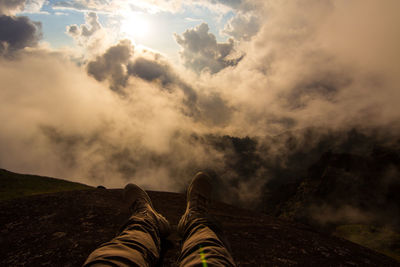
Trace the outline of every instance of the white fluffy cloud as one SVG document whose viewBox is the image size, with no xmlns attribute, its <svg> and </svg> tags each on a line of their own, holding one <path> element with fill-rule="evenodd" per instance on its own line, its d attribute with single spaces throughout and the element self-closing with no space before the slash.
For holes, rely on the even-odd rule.
<svg viewBox="0 0 400 267">
<path fill-rule="evenodd" d="M 87 25 L 79 25 L 81 26 L 76 25 L 72 25 L 67 27 L 67 33 L 74 37 L 82 37 L 87 38 L 91 36 L 101 29 L 101 26 L 98 20 L 97 14 L 93 12 L 91 12 L 87 14 L 85 18 Z"/>
<path fill-rule="evenodd" d="M 66 27 L 66 33 L 72 37 L 79 46 L 83 48 L 87 58 L 98 53 L 104 50 L 109 43 L 109 37 L 106 31 L 102 26 L 99 21 L 97 14 L 93 12 L 85 13 L 85 24 L 79 25 L 74 24 Z"/>
<path fill-rule="evenodd" d="M 36 13 L 41 11 L 42 8 L 46 1 L 47 0 L 26 0 L 25 9 L 24 7 L 24 12 L 32 13 Z"/>
<path fill-rule="evenodd" d="M 109 187 L 120 186 L 133 179 L 139 184 L 146 187 L 161 190 L 177 190 L 199 168 L 210 167 L 221 168 L 220 153 L 205 145 L 191 135 L 196 132 L 200 133 L 204 130 L 183 113 L 184 105 L 181 92 L 160 90 L 158 83 L 133 77 L 134 82 L 127 85 L 126 97 L 122 98 L 109 89 L 106 85 L 88 77 L 81 67 L 76 66 L 61 54 L 51 54 L 46 51 L 35 51 L 27 53 L 15 60 L 0 61 L 0 78 L 6 90 L 1 91 L 0 119 L 3 123 L 3 129 L 0 134 L 0 143 L 4 149 L 0 153 L 0 166 L 16 171 L 42 174 L 74 179 L 91 184 L 103 184 Z"/>
<path fill-rule="evenodd" d="M 243 13 L 239 12 L 236 16 L 232 17 L 225 26 L 222 32 L 229 35 L 238 40 L 243 40 L 248 41 L 255 35 L 256 35 L 259 30 L 261 22 L 257 16 L 250 13 Z"/>
<path fill-rule="evenodd" d="M 231 38 L 225 43 L 218 43 L 214 34 L 209 33 L 209 27 L 205 22 L 194 28 L 186 30 L 182 35 L 175 34 L 175 38 L 177 42 L 182 48 L 180 54 L 185 66 L 198 72 L 205 71 L 213 73 L 216 73 L 225 68 L 231 66 L 236 66 L 242 58 L 242 56 L 235 56 L 234 42 Z"/>
</svg>

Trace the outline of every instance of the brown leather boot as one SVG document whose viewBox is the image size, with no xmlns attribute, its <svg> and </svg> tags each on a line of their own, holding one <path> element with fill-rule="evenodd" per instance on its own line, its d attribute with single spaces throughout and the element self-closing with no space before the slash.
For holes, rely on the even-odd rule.
<svg viewBox="0 0 400 267">
<path fill-rule="evenodd" d="M 194 217 L 206 217 L 211 199 L 212 191 L 211 179 L 209 175 L 203 172 L 200 172 L 195 175 L 190 184 L 187 191 L 187 205 L 186 210 L 184 214 L 179 221 L 177 230 L 182 236 L 184 229 L 188 222 L 190 220 Z"/>
<path fill-rule="evenodd" d="M 166 218 L 157 212 L 155 210 L 153 206 L 150 198 L 147 193 L 138 186 L 130 183 L 125 186 L 123 193 L 123 197 L 125 202 L 129 205 L 130 209 L 133 214 L 138 213 L 142 213 L 148 215 L 152 218 L 159 230 L 161 237 L 165 237 L 169 235 L 171 231 L 170 225 Z"/>
</svg>

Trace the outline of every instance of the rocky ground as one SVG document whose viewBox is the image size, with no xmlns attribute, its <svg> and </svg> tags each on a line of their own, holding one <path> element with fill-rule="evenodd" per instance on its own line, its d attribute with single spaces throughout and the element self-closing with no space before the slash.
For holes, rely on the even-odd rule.
<svg viewBox="0 0 400 267">
<path fill-rule="evenodd" d="M 0 202 L 0 227 L 1 231 L 0 248 L 0 266 L 80 266 L 94 248 L 113 237 L 130 214 L 121 199 L 121 190 L 93 189 L 87 190 L 54 193 L 27 197 Z M 223 203 L 215 202 L 211 211 L 222 224 L 232 248 L 233 257 L 239 266 L 400 266 L 400 264 L 392 259 L 348 241 L 317 232 L 306 226 L 281 220 L 254 212 L 237 208 Z M 149 194 L 156 209 L 166 217 L 175 228 L 185 208 L 185 198 L 183 194 L 150 191 Z M 179 238 L 175 231 L 164 244 L 163 266 L 174 266 L 179 253 Z"/>
</svg>

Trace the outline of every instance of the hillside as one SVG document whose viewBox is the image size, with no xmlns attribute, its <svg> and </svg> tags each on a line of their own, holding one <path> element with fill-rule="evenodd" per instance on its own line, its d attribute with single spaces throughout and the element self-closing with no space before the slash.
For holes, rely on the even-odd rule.
<svg viewBox="0 0 400 267">
<path fill-rule="evenodd" d="M 0 202 L 0 226 L 2 230 L 0 244 L 0 266 L 78 266 L 82 264 L 89 253 L 99 245 L 113 237 L 130 214 L 121 199 L 122 190 L 91 189 L 89 190 L 77 190 L 30 196 Z M 213 202 L 211 212 L 222 223 L 232 247 L 233 257 L 239 266 L 366 266 L 400 266 L 396 261 L 383 255 L 340 238 L 317 232 L 313 229 L 304 225 L 282 220 L 255 212 L 238 208 L 219 202 Z M 149 194 L 155 206 L 175 227 L 185 207 L 185 198 L 182 194 L 150 191 Z M 164 267 L 173 265 L 179 253 L 179 239 L 175 231 L 168 239 L 164 248 Z"/>
<path fill-rule="evenodd" d="M 93 188 L 92 187 L 82 184 L 59 179 L 34 175 L 20 174 L 14 173 L 0 168 L 0 201 L 33 195 L 63 191 L 78 190 Z"/>
<path fill-rule="evenodd" d="M 283 218 L 296 221 L 300 221 L 326 231 L 381 252 L 400 260 L 400 219 L 399 215 L 400 207 L 399 191 L 400 187 L 399 173 L 400 159 L 398 151 L 376 150 L 372 154 L 359 155 L 344 153 L 326 153 L 313 165 L 309 169 L 308 174 L 294 190 L 287 200 L 275 201 L 280 204 L 275 206 L 276 214 Z"/>
</svg>

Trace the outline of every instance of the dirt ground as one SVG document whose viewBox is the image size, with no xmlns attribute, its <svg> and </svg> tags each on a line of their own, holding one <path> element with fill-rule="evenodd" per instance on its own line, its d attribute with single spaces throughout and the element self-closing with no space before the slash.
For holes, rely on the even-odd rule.
<svg viewBox="0 0 400 267">
<path fill-rule="evenodd" d="M 130 215 L 121 198 L 122 190 L 93 189 L 40 195 L 0 202 L 0 266 L 80 266 L 93 249 L 116 235 L 120 227 Z M 238 266 L 400 266 L 400 264 L 392 259 L 348 241 L 317 232 L 306 226 L 280 220 L 248 210 L 239 209 L 223 203 L 214 202 L 211 211 L 221 223 L 232 248 L 232 254 Z M 185 208 L 185 198 L 183 194 L 150 191 L 149 194 L 156 209 L 168 219 L 175 229 L 178 221 Z M 179 238 L 175 230 L 165 243 L 162 266 L 174 266 L 179 253 Z"/>
</svg>

